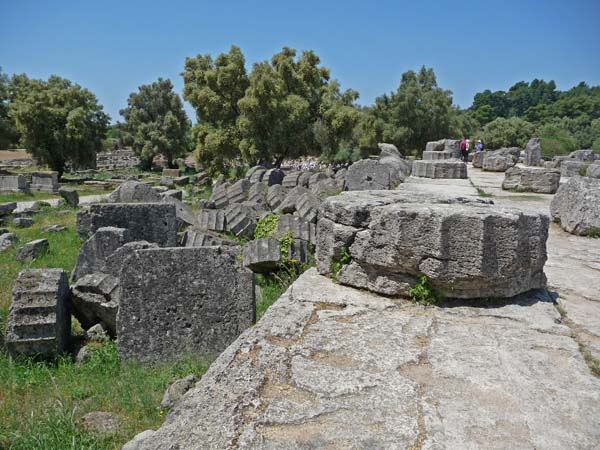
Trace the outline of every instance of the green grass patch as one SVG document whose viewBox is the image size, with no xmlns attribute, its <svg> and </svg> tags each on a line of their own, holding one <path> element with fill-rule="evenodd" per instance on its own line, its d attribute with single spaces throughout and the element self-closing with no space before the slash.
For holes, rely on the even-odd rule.
<svg viewBox="0 0 600 450">
<path fill-rule="evenodd" d="M 589 237 L 597 239 L 600 239 L 600 227 L 593 227 L 591 228 L 590 228 L 586 236 Z"/>
<path fill-rule="evenodd" d="M 31 201 L 55 199 L 60 197 L 56 194 L 52 194 L 40 192 L 32 192 L 28 194 L 22 193 L 14 193 L 0 194 L 0 203 L 11 202 L 18 202 Z"/>
<path fill-rule="evenodd" d="M 69 357 L 62 357 L 53 362 L 36 362 L 30 359 L 14 360 L 3 352 L 0 356 L 0 448 L 25 450 L 34 449 L 56 450 L 71 449 L 118 449 L 136 434 L 146 429 L 157 428 L 163 421 L 165 412 L 160 409 L 160 402 L 166 388 L 171 381 L 191 373 L 200 376 L 209 368 L 207 359 L 187 358 L 173 365 L 148 368 L 135 364 L 120 364 L 115 343 L 110 340 L 93 352 L 88 360 L 81 364 L 75 364 Z M 122 422 L 122 429 L 114 435 L 105 437 L 96 436 L 86 432 L 80 425 L 80 417 L 91 411 L 109 411 L 119 416 Z"/>
</svg>

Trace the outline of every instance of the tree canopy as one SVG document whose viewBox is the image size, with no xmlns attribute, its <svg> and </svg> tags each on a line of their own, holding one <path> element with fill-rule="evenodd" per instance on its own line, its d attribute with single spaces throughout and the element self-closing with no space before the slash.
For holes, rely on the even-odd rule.
<svg viewBox="0 0 600 450">
<path fill-rule="evenodd" d="M 30 79 L 25 75 L 14 75 L 11 81 L 11 90 L 10 115 L 14 118 L 17 130 L 20 135 L 22 145 L 39 161 L 62 174 L 67 164 L 77 168 L 93 165 L 96 152 L 100 151 L 110 118 L 98 103 L 96 97 L 90 91 L 57 76 L 50 77 L 47 81 Z"/>
<path fill-rule="evenodd" d="M 130 94 L 127 107 L 121 110 L 120 114 L 125 118 L 125 129 L 132 140 L 132 148 L 142 161 L 143 166 L 149 167 L 154 157 L 161 154 L 166 160 L 169 167 L 172 167 L 174 158 L 184 155 L 187 151 L 189 146 L 187 133 L 191 126 L 184 109 L 180 98 L 173 90 L 173 86 L 170 80 L 160 78 L 155 83 L 140 86 L 137 92 Z"/>
</svg>

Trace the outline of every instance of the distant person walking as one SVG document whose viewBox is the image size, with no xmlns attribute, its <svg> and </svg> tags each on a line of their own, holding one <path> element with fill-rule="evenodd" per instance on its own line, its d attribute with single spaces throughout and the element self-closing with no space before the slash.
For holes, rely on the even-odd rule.
<svg viewBox="0 0 600 450">
<path fill-rule="evenodd" d="M 477 140 L 476 148 L 475 146 L 477 152 L 485 151 L 484 150 L 484 145 L 482 141 L 481 140 Z"/>
<path fill-rule="evenodd" d="M 468 160 L 468 139 L 464 138 L 460 141 L 460 144 L 461 160 L 465 162 L 465 164 Z"/>
</svg>

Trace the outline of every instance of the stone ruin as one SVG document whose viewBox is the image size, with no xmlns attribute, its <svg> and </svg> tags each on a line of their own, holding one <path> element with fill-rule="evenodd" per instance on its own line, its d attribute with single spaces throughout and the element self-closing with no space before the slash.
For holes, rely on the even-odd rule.
<svg viewBox="0 0 600 450">
<path fill-rule="evenodd" d="M 39 172 L 31 174 L 31 182 L 30 189 L 33 191 L 49 193 L 57 193 L 59 188 L 58 177 L 58 172 L 52 171 L 54 172 Z"/>
<path fill-rule="evenodd" d="M 30 188 L 25 177 L 22 175 L 0 175 L 0 193 L 30 193 Z"/>
<path fill-rule="evenodd" d="M 14 285 L 12 302 L 7 320 L 5 341 L 8 351 L 13 355 L 43 356 L 50 357 L 67 350 L 70 334 L 70 311 L 68 303 L 69 293 L 69 287 L 66 273 L 61 269 L 26 269 L 19 274 Z"/>
<path fill-rule="evenodd" d="M 467 178 L 467 164 L 460 160 L 460 151 L 459 140 L 449 139 L 442 139 L 444 140 L 428 142 L 424 151 L 422 160 L 415 160 L 413 163 L 412 172 L 413 176 L 426 178 L 445 179 L 463 179 Z"/>
<path fill-rule="evenodd" d="M 596 178 L 575 176 L 570 178 L 568 182 L 561 185 L 555 195 L 551 203 L 550 210 L 552 218 L 561 225 L 564 230 L 570 233 L 578 235 L 587 235 L 600 233 L 600 179 Z"/>
<path fill-rule="evenodd" d="M 133 168 L 139 166 L 140 160 L 132 150 L 117 150 L 110 152 L 101 152 L 96 154 L 96 166 L 97 170 L 109 170 Z"/>
<path fill-rule="evenodd" d="M 546 279 L 543 270 L 545 262 L 549 220 L 545 215 L 498 207 L 477 197 L 452 197 L 399 190 L 387 192 L 362 192 L 344 193 L 325 202 L 317 228 L 317 266 L 320 274 L 331 275 L 333 264 L 340 259 L 344 249 L 350 256 L 350 262 L 342 267 L 336 275 L 340 283 L 391 296 L 407 296 L 422 275 L 426 275 L 433 285 L 444 297 L 466 299 L 492 297 L 511 297 L 529 290 L 545 287 Z"/>
<path fill-rule="evenodd" d="M 529 192 L 549 194 L 553 194 L 558 190 L 561 176 L 560 171 L 556 169 L 549 169 L 542 167 L 523 167 L 515 166 L 506 170 L 504 180 L 501 187 L 506 190 L 515 190 L 521 192 Z"/>
</svg>

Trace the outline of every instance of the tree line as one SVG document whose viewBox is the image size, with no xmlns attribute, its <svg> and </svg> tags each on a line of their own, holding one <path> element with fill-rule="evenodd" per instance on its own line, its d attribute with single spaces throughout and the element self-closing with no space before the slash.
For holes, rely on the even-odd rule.
<svg viewBox="0 0 600 450">
<path fill-rule="evenodd" d="M 433 69 L 424 67 L 402 74 L 398 88 L 376 98 L 372 106 L 359 106 L 359 93 L 351 89 L 344 90 L 312 50 L 301 52 L 285 47 L 269 60 L 256 63 L 247 71 L 244 54 L 233 45 L 227 53 L 186 58 L 182 74 L 184 84 L 183 97 L 196 111 L 196 124 L 192 125 L 185 112 L 182 99 L 174 90 L 170 80 L 159 79 L 132 92 L 120 113 L 124 120 L 111 126 L 109 117 L 89 90 L 57 76 L 44 80 L 29 79 L 25 74 L 9 77 L 0 70 L 0 148 L 23 146 L 43 163 L 62 173 L 66 167 L 85 167 L 92 163 L 96 152 L 110 147 L 115 140 L 131 147 L 148 168 L 155 156 L 162 155 L 170 167 L 175 159 L 192 150 L 203 167 L 212 174 L 227 172 L 230 168 L 246 163 L 279 165 L 284 159 L 314 156 L 330 161 L 352 161 L 376 151 L 378 142 L 390 142 L 408 154 L 419 155 L 428 141 L 448 137 L 482 139 L 488 149 L 510 146 L 523 146 L 534 134 L 541 138 L 545 157 L 567 153 L 579 148 L 593 148 L 600 152 L 600 86 L 591 87 L 583 82 L 567 91 L 559 91 L 553 81 L 536 80 L 516 83 L 506 91 L 484 91 L 476 94 L 470 107 L 462 109 L 452 104 L 452 92 L 439 86 Z"/>
</svg>

